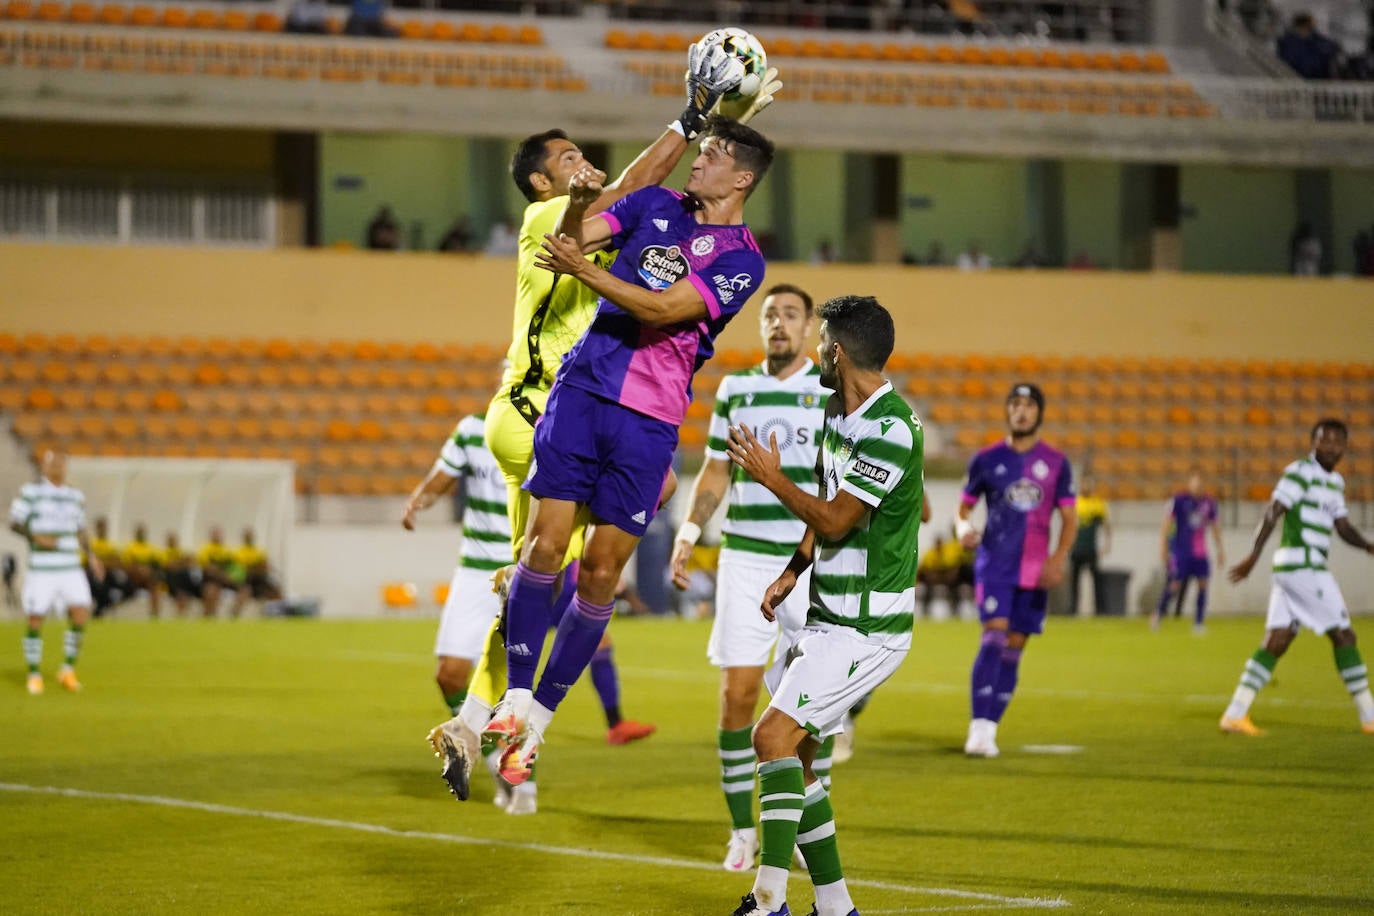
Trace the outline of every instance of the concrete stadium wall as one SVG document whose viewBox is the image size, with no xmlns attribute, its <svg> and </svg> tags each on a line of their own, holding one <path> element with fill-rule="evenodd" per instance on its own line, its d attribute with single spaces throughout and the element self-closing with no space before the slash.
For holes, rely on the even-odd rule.
<svg viewBox="0 0 1374 916">
<path fill-rule="evenodd" d="M 312 250 L 252 250 L 54 245 L 2 243 L 0 253 L 0 330 L 12 332 L 196 335 L 482 342 L 504 347 L 509 341 L 514 260 L 481 256 Z M 1374 350 L 1374 324 L 1369 320 L 1374 287 L 1356 280 L 1045 271 L 998 271 L 970 276 L 951 270 L 894 266 L 773 263 L 765 283 L 796 282 L 820 299 L 844 293 L 874 294 L 894 311 L 899 348 L 913 352 L 1163 355 L 1199 358 L 1345 360 L 1366 362 Z M 756 348 L 755 300 L 746 316 L 729 326 L 719 342 L 722 348 Z"/>
</svg>

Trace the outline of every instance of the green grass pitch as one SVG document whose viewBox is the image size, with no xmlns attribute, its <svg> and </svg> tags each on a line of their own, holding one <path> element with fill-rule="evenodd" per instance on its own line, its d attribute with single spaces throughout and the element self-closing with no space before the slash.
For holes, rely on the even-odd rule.
<svg viewBox="0 0 1374 916">
<path fill-rule="evenodd" d="M 51 621 L 46 630 L 48 692 L 33 699 L 24 693 L 19 623 L 10 617 L 0 630 L 0 913 L 183 913 L 726 914 L 752 882 L 719 870 L 727 828 L 713 749 L 717 675 L 704 659 L 707 623 L 622 619 L 613 625 L 627 715 L 658 722 L 659 734 L 634 746 L 608 747 L 594 693 L 585 682 L 574 690 L 551 731 L 542 765 L 539 815 L 514 819 L 493 808 L 484 776 L 466 804 L 447 795 L 423 735 L 445 715 L 430 673 L 434 620 L 97 622 L 90 629 L 80 671 L 87 689 L 69 696 L 54 683 L 62 630 Z M 1217 621 L 1202 639 L 1180 624 L 1152 634 L 1141 621 L 1053 621 L 1027 651 L 1020 688 L 999 736 L 1000 760 L 967 760 L 960 751 L 967 715 L 967 678 L 978 631 L 966 623 L 920 624 L 907 663 L 861 717 L 855 758 L 835 769 L 833 793 L 842 855 L 861 914 L 1055 909 L 1086 913 L 1368 913 L 1374 905 L 1374 737 L 1362 735 L 1324 639 L 1300 637 L 1253 711 L 1269 735 L 1251 740 L 1219 734 L 1216 720 L 1263 628 L 1255 618 Z M 810 883 L 794 871 L 790 904 L 799 916 L 811 907 Z M 1047 746 L 1077 746 L 1074 753 L 1047 753 Z"/>
</svg>

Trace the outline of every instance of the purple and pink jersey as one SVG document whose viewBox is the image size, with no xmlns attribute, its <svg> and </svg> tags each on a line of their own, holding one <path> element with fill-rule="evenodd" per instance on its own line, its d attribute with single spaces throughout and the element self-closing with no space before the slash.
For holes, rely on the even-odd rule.
<svg viewBox="0 0 1374 916">
<path fill-rule="evenodd" d="M 585 390 L 647 416 L 680 426 L 690 403 L 692 374 L 713 355 L 714 339 L 764 280 L 764 261 L 753 235 L 745 225 L 712 225 L 697 223 L 691 201 L 683 193 L 651 186 L 625 196 L 600 215 L 611 226 L 611 248 L 620 251 L 610 270 L 615 277 L 658 292 L 685 278 L 704 296 L 708 317 L 660 328 L 649 326 L 602 297 L 591 326 L 566 357 L 557 382 Z"/>
<path fill-rule="evenodd" d="M 1218 519 L 1218 506 L 1216 500 L 1206 495 L 1194 496 L 1186 492 L 1180 492 L 1173 497 L 1167 509 L 1173 523 L 1169 541 L 1171 553 L 1179 559 L 1206 559 L 1208 555 L 1206 536 L 1207 528 Z"/>
<path fill-rule="evenodd" d="M 1075 506 L 1076 498 L 1071 466 L 1064 454 L 1040 441 L 1024 455 L 1003 442 L 980 451 L 970 463 L 962 495 L 963 504 L 973 506 L 981 496 L 987 500 L 987 519 L 974 567 L 976 582 L 1009 585 L 1030 589 L 1037 588 L 1041 570 L 1048 557 L 1051 520 L 1057 507 Z"/>
</svg>

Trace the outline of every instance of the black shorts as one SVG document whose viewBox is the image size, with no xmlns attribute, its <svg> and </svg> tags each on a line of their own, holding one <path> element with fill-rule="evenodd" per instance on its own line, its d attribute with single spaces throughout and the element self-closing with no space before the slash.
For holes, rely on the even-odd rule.
<svg viewBox="0 0 1374 916">
<path fill-rule="evenodd" d="M 165 571 L 164 580 L 169 593 L 174 597 L 184 597 L 199 598 L 203 590 L 198 571 L 189 568 Z"/>
</svg>

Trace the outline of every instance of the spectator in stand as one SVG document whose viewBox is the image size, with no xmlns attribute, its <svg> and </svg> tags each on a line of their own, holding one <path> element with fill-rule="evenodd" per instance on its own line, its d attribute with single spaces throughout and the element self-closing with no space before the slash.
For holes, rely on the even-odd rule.
<svg viewBox="0 0 1374 916">
<path fill-rule="evenodd" d="M 1374 6 L 1367 5 L 1366 0 L 1327 0 L 1329 9 L 1329 27 L 1333 41 L 1341 52 L 1340 78 L 1351 80 L 1367 80 L 1374 76 L 1374 69 L 1371 65 L 1370 52 L 1371 17 L 1374 17 Z"/>
<path fill-rule="evenodd" d="M 981 250 L 978 240 L 970 240 L 967 249 L 958 256 L 956 265 L 960 271 L 985 271 L 991 268 L 992 262 L 989 256 Z"/>
<path fill-rule="evenodd" d="M 373 250 L 397 250 L 400 246 L 400 227 L 388 205 L 382 205 L 369 223 L 366 232 L 366 248 Z"/>
<path fill-rule="evenodd" d="M 1302 220 L 1298 225 L 1290 241 L 1290 273 L 1295 276 L 1317 276 L 1322 274 L 1323 248 L 1321 240 L 1315 233 L 1310 223 Z"/>
<path fill-rule="evenodd" d="M 501 218 L 491 228 L 489 236 L 484 249 L 485 254 L 493 256 L 513 256 L 517 254 L 519 238 L 509 219 Z"/>
<path fill-rule="evenodd" d="M 818 242 L 816 247 L 810 255 L 809 260 L 810 264 L 826 264 L 831 263 L 835 260 L 833 248 L 832 244 L 829 239 L 823 239 Z"/>
<path fill-rule="evenodd" d="M 400 33 L 386 22 L 385 17 L 387 6 L 386 0 L 352 0 L 350 13 L 344 29 L 345 34 L 352 36 L 364 36 L 392 38 Z"/>
<path fill-rule="evenodd" d="M 1098 265 L 1094 262 L 1089 254 L 1085 251 L 1080 250 L 1067 264 L 1067 269 L 1078 270 L 1091 270 L 1098 269 Z"/>
<path fill-rule="evenodd" d="M 1290 27 L 1277 41 L 1277 55 L 1299 75 L 1308 79 L 1331 79 L 1337 75 L 1339 48 L 1327 37 L 1317 32 L 1312 16 L 1307 13 L 1299 13 L 1293 17 Z"/>
<path fill-rule="evenodd" d="M 290 8 L 285 21 L 284 31 L 296 34 L 328 34 L 328 9 L 326 0 L 296 0 Z"/>
<path fill-rule="evenodd" d="M 466 215 L 459 215 L 449 228 L 438 245 L 438 250 L 442 252 L 464 252 L 471 246 L 472 234 L 469 219 Z"/>
</svg>

